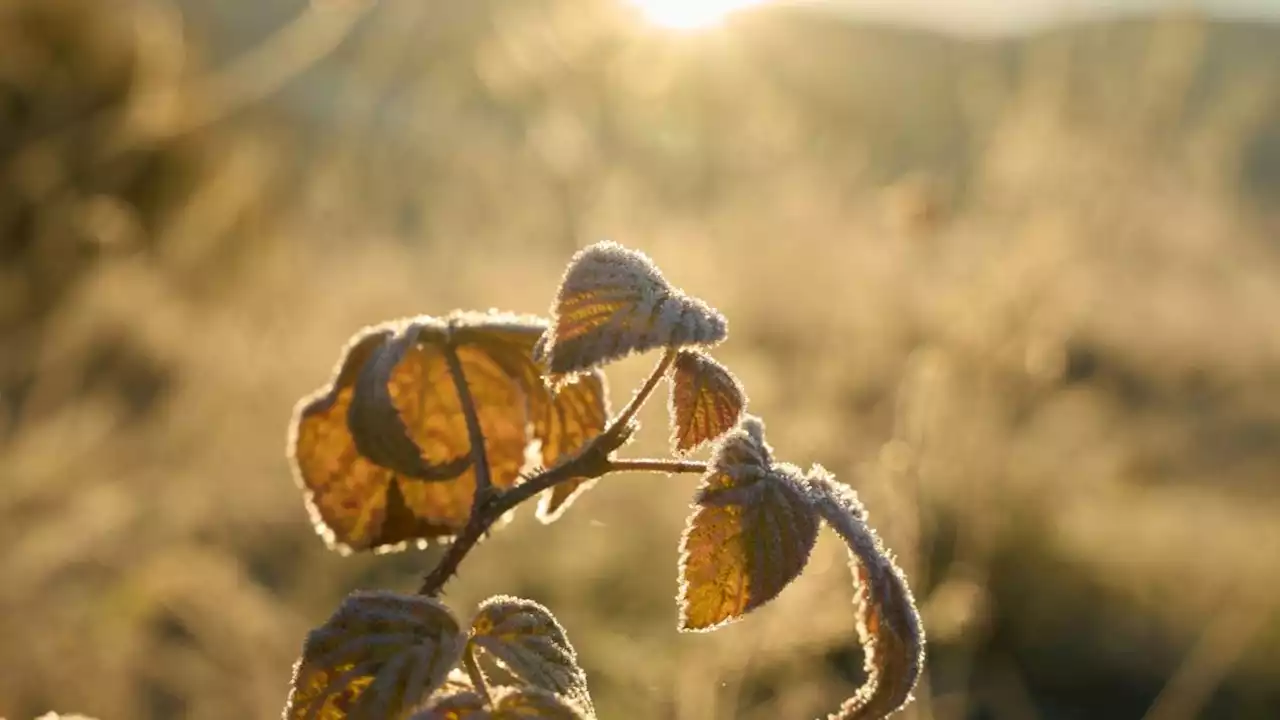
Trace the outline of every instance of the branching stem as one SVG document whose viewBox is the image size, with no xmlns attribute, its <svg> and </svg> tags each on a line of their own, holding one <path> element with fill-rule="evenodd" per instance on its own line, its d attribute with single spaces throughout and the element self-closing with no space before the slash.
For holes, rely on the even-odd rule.
<svg viewBox="0 0 1280 720">
<path fill-rule="evenodd" d="M 498 520 L 515 507 L 560 483 L 574 479 L 593 479 L 611 472 L 638 471 L 673 473 L 702 473 L 707 469 L 704 463 L 688 461 L 653 459 L 614 460 L 609 456 L 627 441 L 632 430 L 631 421 L 675 359 L 675 350 L 667 351 L 650 376 L 624 409 L 605 430 L 577 453 L 559 464 L 527 478 L 523 482 L 500 494 L 487 490 L 482 494 L 481 470 L 483 466 L 483 487 L 488 488 L 488 464 L 485 458 L 478 420 L 455 353 L 448 346 L 446 354 L 467 418 L 472 447 L 480 450 L 475 455 L 477 470 L 477 491 L 468 522 L 446 551 L 436 566 L 424 578 L 418 594 L 431 597 L 438 596 L 449 579 L 456 575 L 462 560 Z"/>
</svg>

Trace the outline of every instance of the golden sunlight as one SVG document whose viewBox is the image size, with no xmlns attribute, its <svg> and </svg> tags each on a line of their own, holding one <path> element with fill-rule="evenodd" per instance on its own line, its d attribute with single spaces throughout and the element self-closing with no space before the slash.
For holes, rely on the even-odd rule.
<svg viewBox="0 0 1280 720">
<path fill-rule="evenodd" d="M 707 27 L 717 24 L 730 14 L 736 11 L 760 3 L 764 0 L 627 0 L 642 12 L 648 20 L 658 25 L 674 29 L 689 30 Z"/>
</svg>

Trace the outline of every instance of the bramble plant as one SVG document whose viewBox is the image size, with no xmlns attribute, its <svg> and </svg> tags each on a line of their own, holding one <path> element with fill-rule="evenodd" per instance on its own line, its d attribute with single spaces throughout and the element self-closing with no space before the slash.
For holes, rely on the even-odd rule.
<svg viewBox="0 0 1280 720">
<path fill-rule="evenodd" d="M 330 384 L 298 403 L 290 430 L 289 455 L 308 510 L 327 546 L 339 552 L 389 552 L 440 541 L 450 545 L 414 595 L 362 590 L 349 595 L 330 618 L 306 637 L 284 712 L 285 720 L 548 718 L 595 718 L 585 674 L 564 631 L 548 609 L 532 601 L 499 595 L 483 602 L 466 627 L 438 598 L 476 544 L 524 502 L 540 496 L 537 518 L 551 523 L 598 478 L 617 472 L 697 473 L 703 475 L 679 547 L 679 630 L 708 631 L 733 622 L 776 596 L 804 569 L 823 520 L 850 546 L 859 637 L 865 652 L 866 684 L 830 718 L 880 718 L 909 704 L 924 661 L 924 635 L 906 578 L 883 547 L 855 493 L 817 465 L 807 470 L 775 461 L 760 419 L 743 413 L 748 399 L 738 379 L 705 351 L 727 338 L 727 322 L 715 309 L 671 286 L 649 258 L 607 241 L 573 256 L 553 304 L 551 320 L 510 314 L 457 312 L 443 319 L 419 316 L 362 329 L 347 345 Z M 671 459 L 631 459 L 617 456 L 636 431 L 636 414 L 664 378 L 670 382 Z M 620 412 L 611 416 L 601 365 L 651 349 L 662 352 L 655 369 Z M 709 462 L 689 460 L 687 454 L 713 442 Z"/>
</svg>

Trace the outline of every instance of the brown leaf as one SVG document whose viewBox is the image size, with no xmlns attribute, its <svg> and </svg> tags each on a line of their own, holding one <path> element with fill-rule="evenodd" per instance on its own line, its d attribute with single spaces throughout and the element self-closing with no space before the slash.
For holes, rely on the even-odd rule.
<svg viewBox="0 0 1280 720">
<path fill-rule="evenodd" d="M 607 424 L 609 416 L 607 389 L 603 374 L 596 369 L 578 376 L 557 388 L 546 413 L 544 422 L 534 428 L 542 443 L 541 453 L 544 466 L 550 467 L 580 451 L 589 441 L 602 433 Z M 581 478 L 574 478 L 556 485 L 543 493 L 537 511 L 537 517 L 546 523 L 556 520 L 575 498 L 591 486 L 592 481 Z"/>
<path fill-rule="evenodd" d="M 551 612 L 537 602 L 509 596 L 495 596 L 482 603 L 473 621 L 469 643 L 487 653 L 515 680 L 568 698 L 589 714 L 593 713 L 585 672 L 579 666 L 576 654 L 565 632 Z"/>
<path fill-rule="evenodd" d="M 857 720 L 888 717 L 911 702 L 925 659 L 925 637 L 919 614 L 905 576 L 885 549 L 879 538 L 866 522 L 867 513 L 852 490 L 838 483 L 822 468 L 815 466 L 806 479 L 810 500 L 819 513 L 849 545 L 855 581 L 855 603 L 858 616 L 858 633 L 865 655 L 866 684 L 828 720 Z"/>
<path fill-rule="evenodd" d="M 425 316 L 364 330 L 351 341 L 331 384 L 298 404 L 291 429 L 290 448 L 295 475 L 317 528 L 330 546 L 341 551 L 397 549 L 407 543 L 448 538 L 463 528 L 470 514 L 475 484 L 475 469 L 470 466 L 470 444 L 461 404 L 444 356 L 446 344 L 452 341 L 477 409 L 493 485 L 501 490 L 516 484 L 530 438 L 531 409 L 543 407 L 539 398 L 547 392 L 530 352 L 545 323 L 503 315 L 461 315 L 446 322 Z M 399 440 L 385 439 L 373 454 L 391 468 L 362 453 L 349 424 L 353 414 L 358 423 L 373 417 L 374 429 L 407 437 L 417 449 L 422 465 L 413 468 L 412 450 Z M 385 394 L 375 387 L 361 402 L 365 409 L 352 413 L 355 392 L 380 384 L 386 376 Z M 380 357 L 386 361 L 366 384 L 357 382 L 369 361 Z M 451 479 L 431 482 L 416 476 L 428 474 L 435 481 L 448 467 L 457 472 Z"/>
<path fill-rule="evenodd" d="M 538 352 L 546 356 L 551 373 L 558 376 L 576 373 L 637 353 L 656 348 L 715 344 L 727 337 L 727 323 L 722 315 L 702 301 L 692 298 L 670 285 L 647 256 L 611 242 L 601 242 L 586 248 L 574 256 L 562 280 L 553 309 L 553 326 Z"/>
<path fill-rule="evenodd" d="M 726 433 L 737 424 L 747 401 L 746 394 L 738 380 L 728 369 L 701 352 L 685 350 L 677 354 L 670 379 L 669 411 L 672 425 L 672 446 L 677 453 L 686 453 Z"/>
<path fill-rule="evenodd" d="M 794 467 L 773 464 L 758 419 L 748 416 L 739 428 L 726 435 L 716 449 L 681 539 L 679 606 L 681 631 L 706 631 L 737 620 L 751 610 L 771 600 L 803 570 L 816 540 L 819 521 L 805 494 L 803 484 Z"/>
<path fill-rule="evenodd" d="M 285 720 L 335 720 L 394 717 L 420 702 L 442 683 L 461 656 L 464 641 L 457 623 L 444 605 L 428 598 L 384 592 L 357 592 L 348 596 L 325 624 L 309 633 L 296 666 L 284 715 Z"/>
</svg>

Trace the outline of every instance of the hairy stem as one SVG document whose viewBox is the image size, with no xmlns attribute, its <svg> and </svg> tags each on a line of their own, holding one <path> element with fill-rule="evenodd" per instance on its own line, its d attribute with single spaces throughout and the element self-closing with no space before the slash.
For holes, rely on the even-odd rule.
<svg viewBox="0 0 1280 720">
<path fill-rule="evenodd" d="M 475 657 L 475 646 L 468 641 L 463 657 L 465 670 L 477 692 L 484 698 L 487 705 L 492 708 L 493 701 L 486 679 Z"/>
<path fill-rule="evenodd" d="M 664 459 L 619 459 L 609 460 L 609 472 L 655 472 L 673 474 L 701 474 L 707 471 L 707 463 L 696 461 L 687 461 Z"/>
<path fill-rule="evenodd" d="M 676 358 L 677 350 L 668 348 L 664 353 L 662 357 L 642 386 L 636 392 L 622 411 L 610 424 L 601 437 L 610 436 L 628 432 L 628 428 L 638 411 L 642 407 Z"/>
<path fill-rule="evenodd" d="M 475 492 L 472 509 L 472 516 L 485 496 L 490 492 L 491 485 L 490 470 L 483 434 L 473 398 L 454 345 L 451 341 L 444 344 L 443 351 L 460 403 L 466 423 L 475 473 Z"/>
<path fill-rule="evenodd" d="M 469 434 L 477 467 L 476 493 L 469 520 L 436 565 L 424 578 L 418 593 L 430 597 L 438 596 L 449 579 L 456 575 L 461 563 L 492 525 L 517 506 L 559 483 L 574 479 L 593 479 L 613 471 L 649 471 L 673 473 L 700 473 L 705 471 L 705 464 L 672 460 L 611 460 L 609 456 L 627 441 L 632 429 L 631 421 L 675 360 L 676 351 L 669 349 L 628 404 L 603 432 L 590 441 L 577 453 L 554 467 L 544 470 L 501 494 L 490 492 L 487 459 L 484 453 L 483 440 L 469 390 L 466 386 L 456 354 L 451 346 L 446 346 L 446 357 L 467 417 Z"/>
</svg>

